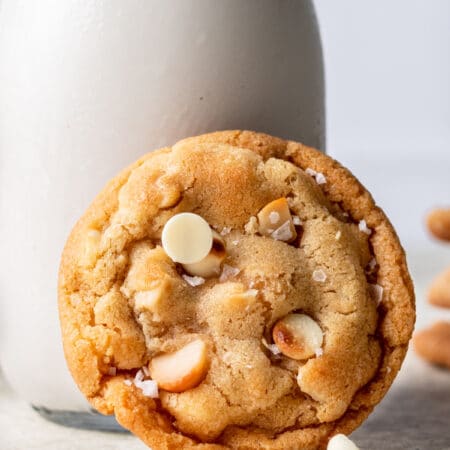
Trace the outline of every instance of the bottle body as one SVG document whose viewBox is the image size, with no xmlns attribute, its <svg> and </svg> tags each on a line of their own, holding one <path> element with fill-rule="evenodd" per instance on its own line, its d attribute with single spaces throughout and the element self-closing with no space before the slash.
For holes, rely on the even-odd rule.
<svg viewBox="0 0 450 450">
<path fill-rule="evenodd" d="M 4 0 L 0 12 L 0 233 L 2 251 L 0 295 L 0 362 L 5 375 L 15 390 L 36 407 L 56 411 L 89 411 L 88 404 L 78 391 L 67 370 L 62 351 L 57 309 L 57 276 L 60 254 L 71 228 L 106 181 L 145 152 L 175 143 L 179 138 L 222 129 L 252 129 L 300 141 L 323 149 L 325 140 L 323 67 L 320 40 L 312 4 L 306 1 L 250 0 L 245 1 L 175 0 L 169 3 L 150 0 L 98 2 L 56 2 L 45 0 L 36 4 Z"/>
</svg>

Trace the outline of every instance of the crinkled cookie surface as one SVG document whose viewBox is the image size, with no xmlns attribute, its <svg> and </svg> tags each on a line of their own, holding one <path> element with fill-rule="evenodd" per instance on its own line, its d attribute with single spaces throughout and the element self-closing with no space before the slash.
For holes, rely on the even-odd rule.
<svg viewBox="0 0 450 450">
<path fill-rule="evenodd" d="M 180 448 L 301 449 L 322 448 L 333 433 L 348 433 L 361 423 L 385 394 L 398 371 L 405 354 L 414 324 L 414 295 L 403 252 L 392 226 L 368 193 L 350 173 L 332 159 L 306 146 L 252 132 L 228 131 L 186 139 L 172 147 L 149 153 L 112 180 L 96 199 L 72 231 L 63 254 L 59 282 L 59 303 L 64 347 L 68 365 L 81 391 L 100 412 L 111 414 L 155 450 Z M 203 217 L 220 236 L 226 251 L 220 274 L 194 283 L 181 266 L 170 259 L 160 245 L 163 227 L 175 213 L 192 212 Z M 143 387 L 151 377 L 148 367 L 160 354 L 171 354 L 198 339 L 205 345 L 204 375 L 196 386 L 175 393 L 160 387 L 158 396 Z M 311 356 L 294 360 L 274 343 L 273 327 L 291 313 L 309 316 L 321 329 L 324 340 Z M 258 213 L 272 201 L 285 198 L 295 223 L 295 239 L 290 240 L 262 234 L 258 224 Z"/>
</svg>

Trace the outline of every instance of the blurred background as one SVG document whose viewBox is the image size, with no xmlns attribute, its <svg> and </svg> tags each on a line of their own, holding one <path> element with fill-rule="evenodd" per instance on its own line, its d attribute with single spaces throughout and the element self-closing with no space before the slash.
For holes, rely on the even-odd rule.
<svg viewBox="0 0 450 450">
<path fill-rule="evenodd" d="M 450 206 L 450 2 L 446 0 L 382 0 L 374 2 L 355 0 L 314 0 L 321 32 L 324 55 L 326 80 L 327 152 L 349 167 L 372 193 L 377 203 L 381 205 L 393 223 L 407 251 L 410 268 L 415 279 L 418 308 L 418 327 L 448 313 L 425 305 L 425 291 L 431 278 L 450 264 L 450 247 L 432 240 L 424 228 L 424 216 L 433 206 Z"/>
</svg>

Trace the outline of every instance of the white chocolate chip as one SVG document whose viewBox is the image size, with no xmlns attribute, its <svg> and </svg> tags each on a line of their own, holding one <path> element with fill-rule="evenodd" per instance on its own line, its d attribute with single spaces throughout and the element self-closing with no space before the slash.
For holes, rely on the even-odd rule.
<svg viewBox="0 0 450 450">
<path fill-rule="evenodd" d="M 190 275 L 206 278 L 216 277 L 220 275 L 222 263 L 226 256 L 226 249 L 224 239 L 215 231 L 213 231 L 213 245 L 208 255 L 199 262 L 190 264 L 183 264 L 183 269 Z"/>
<path fill-rule="evenodd" d="M 314 355 L 318 356 L 322 355 L 323 334 L 321 329 L 317 323 L 310 317 L 304 314 L 292 313 L 279 320 L 275 325 L 272 331 L 272 336 L 275 343 L 281 352 L 287 357 L 298 360 L 310 358 Z"/>
<path fill-rule="evenodd" d="M 357 446 L 346 436 L 342 434 L 337 434 L 330 439 L 328 443 L 327 450 L 359 450 Z"/>
<path fill-rule="evenodd" d="M 371 229 L 367 227 L 367 224 L 365 220 L 361 220 L 358 225 L 359 230 L 364 233 L 368 235 L 371 235 L 372 231 Z"/>
<path fill-rule="evenodd" d="M 205 283 L 205 279 L 201 277 L 197 276 L 189 276 L 185 274 L 183 274 L 182 277 L 190 286 L 195 287 L 199 286 Z"/>
<path fill-rule="evenodd" d="M 213 241 L 212 231 L 209 225 L 201 216 L 191 213 L 180 213 L 170 218 L 165 225 L 162 232 L 162 245 L 166 253 L 174 262 L 178 262 L 184 264 L 192 264 L 200 261 L 208 255 L 212 247 Z"/>
<path fill-rule="evenodd" d="M 325 282 L 327 278 L 327 276 L 324 270 L 322 269 L 315 269 L 312 274 L 312 277 L 314 281 L 321 282 Z"/>
</svg>

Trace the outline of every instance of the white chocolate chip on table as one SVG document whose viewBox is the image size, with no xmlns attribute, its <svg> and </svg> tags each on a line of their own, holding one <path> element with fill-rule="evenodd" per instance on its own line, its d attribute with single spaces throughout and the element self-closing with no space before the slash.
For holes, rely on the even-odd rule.
<svg viewBox="0 0 450 450">
<path fill-rule="evenodd" d="M 156 356 L 150 361 L 149 368 L 151 378 L 157 382 L 159 388 L 171 392 L 182 392 L 195 387 L 203 380 L 207 373 L 208 369 L 207 347 L 203 340 L 198 339 L 191 342 L 175 352 Z"/>
<path fill-rule="evenodd" d="M 189 275 L 207 278 L 216 277 L 220 275 L 221 270 L 221 266 L 226 256 L 226 248 L 224 239 L 216 231 L 212 231 L 213 239 L 211 250 L 205 258 L 197 262 L 188 264 L 182 264 L 183 268 Z"/>
<path fill-rule="evenodd" d="M 337 434 L 330 439 L 328 443 L 327 450 L 359 450 L 359 449 L 348 437 L 343 434 Z"/>
<path fill-rule="evenodd" d="M 162 232 L 162 246 L 169 257 L 175 262 L 183 264 L 191 264 L 200 262 L 209 254 L 213 244 L 213 236 L 212 231 L 208 223 L 199 215 L 192 213 L 180 213 L 170 218 L 166 223 Z"/>
<path fill-rule="evenodd" d="M 287 357 L 298 360 L 306 359 L 321 353 L 320 351 L 323 343 L 323 334 L 321 329 L 317 323 L 310 317 L 304 314 L 291 313 L 284 317 L 277 322 L 272 331 L 273 341 L 281 352 Z"/>
<path fill-rule="evenodd" d="M 259 231 L 261 235 L 273 237 L 274 239 L 287 242 L 291 242 L 295 239 L 297 235 L 293 221 L 293 219 L 289 209 L 288 201 L 284 196 L 271 202 L 261 209 L 257 216 L 259 224 Z"/>
</svg>

